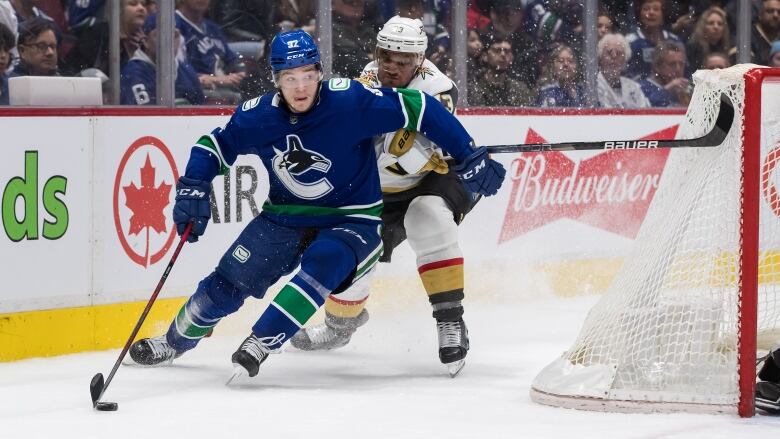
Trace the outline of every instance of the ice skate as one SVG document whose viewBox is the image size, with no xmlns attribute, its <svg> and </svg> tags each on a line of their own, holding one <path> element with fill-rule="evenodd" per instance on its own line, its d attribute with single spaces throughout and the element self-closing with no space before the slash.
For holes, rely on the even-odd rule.
<svg viewBox="0 0 780 439">
<path fill-rule="evenodd" d="M 324 323 L 306 328 L 302 328 L 291 340 L 291 344 L 298 349 L 307 351 L 336 349 L 344 346 L 349 343 L 351 337 L 359 327 L 363 325 L 368 321 L 369 317 L 367 310 L 363 309 L 358 316 L 351 318 L 334 316 L 326 311 L 326 317 Z"/>
<path fill-rule="evenodd" d="M 259 370 L 259 366 L 263 363 L 270 354 L 281 352 L 278 350 L 274 350 L 268 347 L 279 342 L 279 336 L 275 337 L 271 337 L 257 338 L 254 334 L 250 334 L 244 341 L 236 352 L 233 353 L 231 360 L 234 366 L 233 373 L 226 383 L 229 384 L 237 378 L 244 375 L 251 377 L 256 376 Z"/>
<path fill-rule="evenodd" d="M 772 414 L 780 414 L 780 384 L 767 381 L 761 381 L 756 383 L 755 400 L 755 406 L 760 409 Z"/>
<path fill-rule="evenodd" d="M 170 365 L 174 359 L 178 358 L 182 353 L 177 352 L 173 347 L 168 344 L 165 335 L 154 337 L 141 339 L 132 344 L 129 351 L 130 357 L 133 363 L 125 363 L 128 364 L 135 364 L 145 366 L 161 366 Z"/>
<path fill-rule="evenodd" d="M 437 321 L 437 325 L 440 361 L 445 365 L 451 377 L 455 377 L 465 365 L 465 360 L 469 347 L 468 331 L 465 323 L 462 318 L 456 321 Z"/>
</svg>

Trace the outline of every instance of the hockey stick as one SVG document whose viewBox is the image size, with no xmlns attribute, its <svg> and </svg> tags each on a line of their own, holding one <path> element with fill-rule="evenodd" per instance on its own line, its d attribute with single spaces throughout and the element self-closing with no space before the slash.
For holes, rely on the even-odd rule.
<svg viewBox="0 0 780 439">
<path fill-rule="evenodd" d="M 712 129 L 706 134 L 700 137 L 691 139 L 663 140 L 636 140 L 614 141 L 579 142 L 503 145 L 487 146 L 488 153 L 516 153 L 554 151 L 612 150 L 671 148 L 696 147 L 712 147 L 719 146 L 725 139 L 732 125 L 734 117 L 733 103 L 725 93 L 721 95 L 719 111 L 716 121 Z"/>
<path fill-rule="evenodd" d="M 175 250 L 163 274 L 133 330 L 105 382 L 102 373 L 97 373 L 92 379 L 90 385 L 90 390 L 93 406 L 93 408 L 99 411 L 116 411 L 118 408 L 118 404 L 114 402 L 104 402 L 100 400 L 113 378 L 140 329 L 169 274 L 191 230 L 192 223 L 189 223 L 185 229 Z"/>
</svg>

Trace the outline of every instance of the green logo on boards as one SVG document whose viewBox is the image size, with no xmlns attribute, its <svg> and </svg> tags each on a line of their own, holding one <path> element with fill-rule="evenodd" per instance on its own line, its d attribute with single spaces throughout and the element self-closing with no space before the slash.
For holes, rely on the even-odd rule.
<svg viewBox="0 0 780 439">
<path fill-rule="evenodd" d="M 39 210 L 38 151 L 25 151 L 24 175 L 11 178 L 5 186 L 0 207 L 2 211 L 2 221 L 5 232 L 12 241 L 17 242 L 23 239 L 33 240 L 38 239 L 39 231 Z M 60 238 L 66 233 L 69 220 L 68 208 L 61 197 L 66 194 L 67 181 L 65 177 L 57 175 L 49 178 L 44 184 L 41 194 L 43 207 L 48 215 L 44 219 L 41 232 L 44 238 L 52 240 Z"/>
</svg>

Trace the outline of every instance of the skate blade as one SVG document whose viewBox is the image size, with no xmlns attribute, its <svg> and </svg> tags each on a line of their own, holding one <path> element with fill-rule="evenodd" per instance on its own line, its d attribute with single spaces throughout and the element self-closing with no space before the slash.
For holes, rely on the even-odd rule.
<svg viewBox="0 0 780 439">
<path fill-rule="evenodd" d="M 228 380 L 226 381 L 225 385 L 228 386 L 235 380 L 241 377 L 242 376 L 247 374 L 246 371 L 243 367 L 238 365 L 234 365 L 234 368 L 232 373 Z"/>
<path fill-rule="evenodd" d="M 445 365 L 448 370 L 450 377 L 453 378 L 458 375 L 465 365 L 465 359 L 464 359 L 451 363 L 445 364 Z"/>
</svg>

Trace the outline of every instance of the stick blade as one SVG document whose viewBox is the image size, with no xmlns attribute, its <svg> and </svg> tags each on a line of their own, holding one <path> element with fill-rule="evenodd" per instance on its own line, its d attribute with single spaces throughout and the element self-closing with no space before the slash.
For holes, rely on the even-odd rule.
<svg viewBox="0 0 780 439">
<path fill-rule="evenodd" d="M 96 407 L 98 403 L 98 399 L 102 396 L 102 394 L 104 387 L 104 378 L 102 373 L 97 373 L 92 379 L 90 385 L 90 391 L 93 407 Z"/>
<path fill-rule="evenodd" d="M 729 131 L 733 123 L 735 113 L 732 101 L 725 92 L 721 94 L 719 113 L 716 120 L 716 126 L 720 131 L 720 143 L 722 143 Z"/>
<path fill-rule="evenodd" d="M 118 404 L 115 402 L 107 402 L 97 401 L 94 407 L 97 411 L 117 411 L 118 409 Z"/>
</svg>

